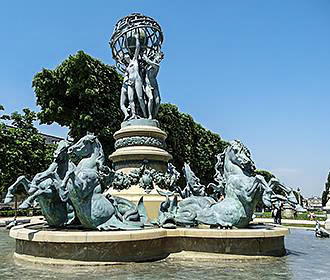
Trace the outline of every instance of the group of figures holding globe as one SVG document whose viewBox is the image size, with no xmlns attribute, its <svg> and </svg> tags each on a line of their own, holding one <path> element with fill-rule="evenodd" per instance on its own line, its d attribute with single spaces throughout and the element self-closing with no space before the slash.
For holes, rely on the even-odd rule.
<svg viewBox="0 0 330 280">
<path fill-rule="evenodd" d="M 163 52 L 161 52 L 162 34 L 159 25 L 151 21 L 151 18 L 142 17 L 138 14 L 134 14 L 126 18 L 125 22 L 119 26 L 117 25 L 115 31 L 110 42 L 113 52 L 113 56 L 117 63 L 118 69 L 125 73 L 121 92 L 120 105 L 121 109 L 124 114 L 124 121 L 139 118 L 143 118 L 154 119 L 158 112 L 160 104 L 160 97 L 159 88 L 157 80 L 157 76 L 159 71 L 160 63 L 163 58 Z"/>
</svg>

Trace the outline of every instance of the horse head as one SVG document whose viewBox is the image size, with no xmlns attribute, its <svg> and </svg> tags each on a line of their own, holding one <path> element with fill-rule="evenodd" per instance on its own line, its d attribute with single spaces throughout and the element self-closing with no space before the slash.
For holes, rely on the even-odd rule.
<svg viewBox="0 0 330 280">
<path fill-rule="evenodd" d="M 92 154 L 94 150 L 94 148 L 93 147 L 95 142 L 96 136 L 89 134 L 87 134 L 87 135 L 83 137 L 76 143 L 69 148 L 68 151 L 68 152 L 71 156 L 72 154 L 79 158 L 83 158 L 88 156 Z"/>
<path fill-rule="evenodd" d="M 241 168 L 244 173 L 252 174 L 252 173 L 256 168 L 254 163 L 251 157 L 251 154 L 247 147 L 245 147 L 239 140 L 235 140 L 230 142 L 230 145 L 226 148 L 225 153 L 225 158 L 230 161 L 234 164 Z"/>
<path fill-rule="evenodd" d="M 81 138 L 78 142 L 71 146 L 68 150 L 68 154 L 72 154 L 76 156 L 79 160 L 80 159 L 93 156 L 94 154 L 96 157 L 96 163 L 100 166 L 102 166 L 104 161 L 104 155 L 103 150 L 101 144 L 97 138 L 94 134 L 87 133 L 87 135 Z"/>
<path fill-rule="evenodd" d="M 68 153 L 68 150 L 70 146 L 70 142 L 69 142 L 66 140 L 61 140 L 58 144 L 57 148 L 56 149 L 53 154 L 54 161 L 59 162 L 63 160 L 67 157 Z"/>
</svg>

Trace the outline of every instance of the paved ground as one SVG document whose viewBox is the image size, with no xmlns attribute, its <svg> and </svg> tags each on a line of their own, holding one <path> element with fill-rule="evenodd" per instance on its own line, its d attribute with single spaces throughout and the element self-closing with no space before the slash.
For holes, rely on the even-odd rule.
<svg viewBox="0 0 330 280">
<path fill-rule="evenodd" d="M 315 221 L 309 220 L 298 220 L 286 219 L 282 219 L 282 224 L 295 225 L 302 225 L 313 226 L 315 225 Z M 272 223 L 274 222 L 272 218 L 255 218 L 253 221 L 257 223 Z M 6 222 L 14 220 L 13 219 L 13 217 L 0 217 L 0 227 L 6 225 Z M 17 217 L 18 220 L 29 220 L 33 219 L 33 220 L 42 218 L 42 216 L 26 217 L 28 216 Z M 320 221 L 320 224 L 323 225 L 326 223 L 324 221 Z"/>
<path fill-rule="evenodd" d="M 20 221 L 27 221 L 34 220 L 32 221 L 38 220 L 44 217 L 42 216 L 35 216 L 31 217 L 25 216 L 21 216 L 17 217 L 17 220 Z M 12 221 L 14 217 L 0 217 L 0 227 L 2 227 L 6 226 L 8 222 Z"/>
<path fill-rule="evenodd" d="M 298 220 L 286 219 L 282 219 L 282 224 L 297 225 L 297 224 L 302 225 L 315 225 L 316 222 L 312 220 Z M 256 218 L 252 221 L 259 223 L 272 223 L 275 221 L 271 218 Z M 320 224 L 323 225 L 326 223 L 324 221 L 320 221 Z"/>
</svg>

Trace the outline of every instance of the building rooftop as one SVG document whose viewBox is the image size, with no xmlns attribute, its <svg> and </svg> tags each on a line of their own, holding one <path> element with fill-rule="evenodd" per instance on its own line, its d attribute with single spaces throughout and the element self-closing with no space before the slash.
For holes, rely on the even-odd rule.
<svg viewBox="0 0 330 280">
<path fill-rule="evenodd" d="M 64 138 L 60 137 L 47 134 L 45 134 L 40 132 L 37 134 L 39 134 L 45 138 L 45 139 L 46 144 L 56 144 L 62 140 L 64 140 Z M 5 125 L 6 128 L 16 128 L 16 127 L 9 125 Z"/>
</svg>

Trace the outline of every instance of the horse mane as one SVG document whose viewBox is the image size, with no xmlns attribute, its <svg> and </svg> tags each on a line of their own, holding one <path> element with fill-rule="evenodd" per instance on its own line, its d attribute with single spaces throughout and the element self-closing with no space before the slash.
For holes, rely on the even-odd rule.
<svg viewBox="0 0 330 280">
<path fill-rule="evenodd" d="M 95 138 L 95 142 L 97 146 L 99 149 L 99 154 L 96 160 L 96 161 L 99 166 L 99 167 L 103 166 L 103 165 L 105 158 L 102 146 L 100 142 L 96 136 Z"/>
<path fill-rule="evenodd" d="M 240 167 L 244 173 L 248 172 L 246 173 L 252 174 L 255 169 L 255 164 L 251 156 L 251 153 L 249 149 L 239 140 L 232 140 L 234 141 L 230 141 L 230 146 L 227 148 L 231 148 L 236 145 L 237 146 L 240 148 L 240 153 L 244 153 L 248 158 L 250 163 L 249 166 L 240 166 Z"/>
<path fill-rule="evenodd" d="M 215 165 L 215 170 L 216 172 L 214 176 L 214 180 L 219 183 L 222 182 L 224 182 L 225 178 L 224 177 L 224 168 L 225 156 L 227 148 L 224 151 L 216 156 L 217 160 L 216 164 Z"/>
</svg>

